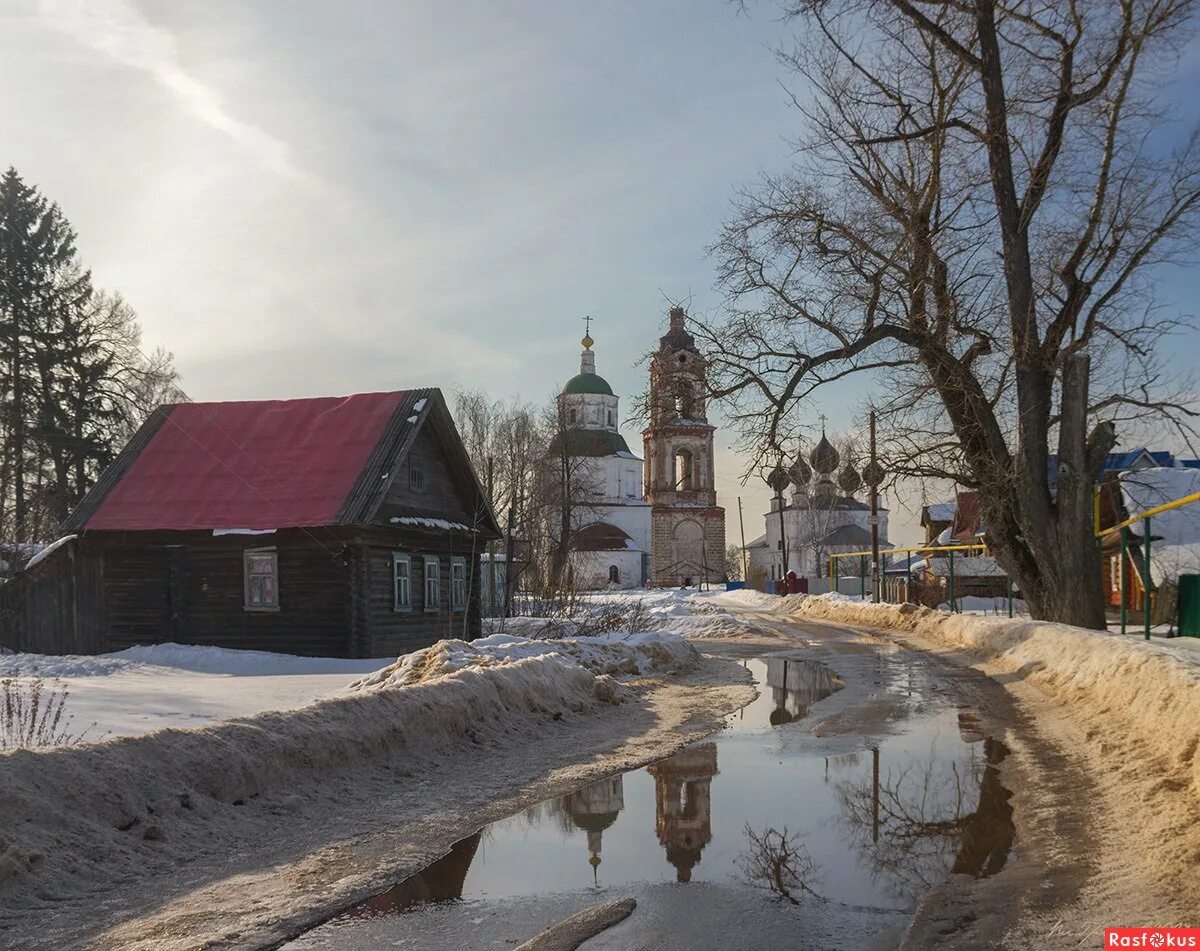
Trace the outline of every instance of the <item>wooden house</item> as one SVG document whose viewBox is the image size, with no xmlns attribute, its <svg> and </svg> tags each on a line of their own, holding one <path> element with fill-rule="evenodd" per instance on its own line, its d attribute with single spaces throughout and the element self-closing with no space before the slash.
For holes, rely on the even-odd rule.
<svg viewBox="0 0 1200 951">
<path fill-rule="evenodd" d="M 473 638 L 480 631 L 479 554 L 499 530 L 439 389 L 423 389 L 335 398 L 176 404 L 155 411 L 64 524 L 65 538 L 30 563 L 21 575 L 0 586 L 0 642 L 15 649 L 47 653 L 99 653 L 148 643 L 173 642 L 321 656 L 393 656 L 448 637 Z"/>
</svg>

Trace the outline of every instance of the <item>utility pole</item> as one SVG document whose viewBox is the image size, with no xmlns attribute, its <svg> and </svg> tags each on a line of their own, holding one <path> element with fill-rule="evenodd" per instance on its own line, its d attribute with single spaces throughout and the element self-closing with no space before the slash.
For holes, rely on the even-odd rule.
<svg viewBox="0 0 1200 951">
<path fill-rule="evenodd" d="M 743 572 L 743 583 L 748 585 L 748 566 L 746 546 L 744 532 L 744 527 L 742 498 L 738 497 L 739 524 L 742 550 Z"/>
<path fill-rule="evenodd" d="M 871 532 L 871 566 L 873 597 L 873 602 L 880 602 L 880 575 L 878 492 L 878 486 L 880 471 L 877 460 L 876 449 L 876 414 L 872 408 L 869 415 L 869 453 L 870 459 L 868 468 L 870 476 L 870 513 L 869 520 Z"/>
<path fill-rule="evenodd" d="M 489 617 L 496 617 L 496 586 L 495 553 L 493 541 L 489 540 L 486 547 L 489 572 Z M 486 459 L 487 467 L 487 489 L 489 506 L 494 513 L 494 457 L 489 454 Z"/>
</svg>

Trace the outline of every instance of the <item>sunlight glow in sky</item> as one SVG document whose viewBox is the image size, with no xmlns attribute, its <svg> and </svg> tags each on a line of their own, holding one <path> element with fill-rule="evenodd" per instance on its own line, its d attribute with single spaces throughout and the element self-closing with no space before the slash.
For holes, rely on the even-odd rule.
<svg viewBox="0 0 1200 951">
<path fill-rule="evenodd" d="M 697 313 L 719 306 L 707 253 L 738 185 L 786 164 L 795 122 L 770 48 L 783 39 L 773 6 L 741 14 L 724 0 L 641 3 L 464 2 L 455 4 L 309 0 L 10 0 L 0 10 L 0 125 L 7 133 L 1 158 L 58 203 L 78 230 L 81 255 L 100 286 L 121 291 L 140 314 L 147 345 L 172 349 L 188 395 L 204 400 L 334 394 L 427 385 L 470 388 L 541 402 L 577 370 L 583 314 L 593 315 L 598 369 L 626 401 L 643 387 L 645 368 L 635 364 L 663 330 L 667 298 L 688 298 Z M 729 540 L 738 539 L 736 496 L 746 498 L 747 539 L 760 534 L 768 490 L 736 485 L 741 464 L 725 449 L 717 459 Z M 1200 287 L 1194 269 L 1165 275 L 1163 294 L 1184 309 L 1192 306 Z M 822 406 L 833 430 L 848 423 L 850 406 L 828 398 Z M 1180 90 L 1200 80 L 1195 43 L 1180 69 Z M 893 542 L 914 538 L 912 513 L 894 512 Z M 1200 347 L 1189 340 L 1178 359 L 1194 364 Z"/>
</svg>

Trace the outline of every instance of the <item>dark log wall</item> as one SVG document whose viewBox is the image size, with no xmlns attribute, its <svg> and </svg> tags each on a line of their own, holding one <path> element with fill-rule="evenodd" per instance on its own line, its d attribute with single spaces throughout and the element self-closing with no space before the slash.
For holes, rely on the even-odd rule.
<svg viewBox="0 0 1200 951">
<path fill-rule="evenodd" d="M 466 499 L 470 497 L 461 482 L 470 476 L 461 473 L 456 476 L 447 462 L 447 458 L 431 428 L 426 425 L 417 435 L 405 462 L 395 474 L 390 488 L 384 499 L 377 521 L 385 524 L 391 516 L 430 516 L 474 526 L 476 516 L 469 511 Z M 424 472 L 424 485 L 419 488 L 413 486 L 410 479 L 410 467 L 418 464 Z"/>
<path fill-rule="evenodd" d="M 421 648 L 443 638 L 473 639 L 480 634 L 478 541 L 472 558 L 472 539 L 466 532 L 441 530 L 382 532 L 376 529 L 369 533 L 364 550 L 365 563 L 364 584 L 367 621 L 367 655 L 380 657 L 397 655 Z M 411 557 L 412 611 L 400 612 L 394 610 L 392 556 L 394 551 Z M 467 611 L 451 610 L 451 557 L 462 557 L 466 562 L 469 590 Z M 437 612 L 425 611 L 425 555 L 438 556 L 441 582 L 441 597 Z"/>
<path fill-rule="evenodd" d="M 27 574 L 0 585 L 0 645 L 19 651 L 62 654 L 90 654 L 102 650 L 102 632 L 92 608 L 100 599 L 100 577 L 98 565 L 80 554 L 78 543 L 68 543 Z"/>
<path fill-rule="evenodd" d="M 139 533 L 86 536 L 85 545 L 101 560 L 103 577 L 103 623 L 107 650 L 118 650 L 131 645 L 169 641 L 243 649 L 265 650 L 309 656 L 344 656 L 352 651 L 349 587 L 350 567 L 345 541 L 327 530 L 287 530 L 264 536 L 215 536 L 203 533 Z M 253 548 L 275 548 L 279 571 L 279 611 L 251 611 L 245 609 L 243 552 Z"/>
</svg>

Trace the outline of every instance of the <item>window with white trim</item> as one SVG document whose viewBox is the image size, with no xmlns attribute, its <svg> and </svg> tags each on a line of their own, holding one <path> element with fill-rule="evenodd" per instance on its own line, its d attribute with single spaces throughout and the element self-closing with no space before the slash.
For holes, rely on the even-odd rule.
<svg viewBox="0 0 1200 951">
<path fill-rule="evenodd" d="M 243 553 L 244 567 L 244 606 L 247 611 L 279 611 L 278 566 L 277 550 L 273 548 L 246 549 Z"/>
<path fill-rule="evenodd" d="M 411 557 L 405 554 L 393 553 L 392 560 L 394 599 L 393 611 L 398 612 L 408 612 L 412 610 L 412 580 Z"/>
<path fill-rule="evenodd" d="M 424 560 L 424 612 L 439 612 L 441 596 L 440 559 L 436 557 L 426 556 Z"/>
<path fill-rule="evenodd" d="M 451 559 L 451 607 L 453 611 L 466 611 L 468 598 L 468 586 L 467 563 L 465 558 L 456 557 Z"/>
</svg>

